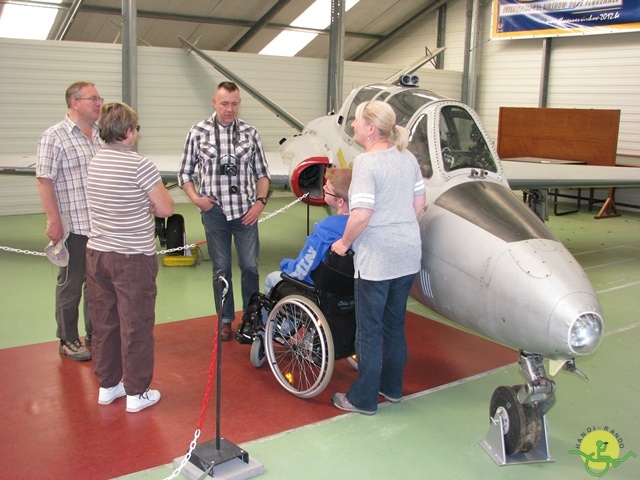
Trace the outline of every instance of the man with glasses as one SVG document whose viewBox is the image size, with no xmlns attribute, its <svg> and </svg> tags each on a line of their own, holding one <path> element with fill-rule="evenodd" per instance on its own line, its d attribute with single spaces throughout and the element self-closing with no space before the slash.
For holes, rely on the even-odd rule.
<svg viewBox="0 0 640 480">
<path fill-rule="evenodd" d="M 248 306 L 251 294 L 259 290 L 258 256 L 259 243 L 257 222 L 267 202 L 269 183 L 268 165 L 259 134 L 255 128 L 237 117 L 241 101 L 239 88 L 232 82 L 223 82 L 218 85 L 212 104 L 215 111 L 214 115 L 192 127 L 187 136 L 178 176 L 178 183 L 193 203 L 201 212 L 209 253 L 212 263 L 214 298 L 216 309 L 222 322 L 221 340 L 228 341 L 233 337 L 231 325 L 235 317 L 231 262 L 231 242 L 233 236 L 241 274 L 241 287 L 244 310 Z M 229 290 L 224 301 L 224 310 L 220 308 L 222 290 L 226 285 L 219 285 L 219 276 L 223 276 L 229 284 Z"/>
<path fill-rule="evenodd" d="M 40 197 L 47 219 L 46 234 L 55 245 L 64 237 L 63 217 L 69 229 L 66 245 L 69 256 L 68 264 L 60 268 L 57 279 L 55 316 L 57 324 L 56 336 L 60 339 L 59 353 L 75 361 L 86 361 L 91 359 L 91 353 L 79 339 L 78 323 L 80 301 L 83 295 L 83 285 L 86 294 L 85 275 L 85 253 L 90 227 L 88 198 L 86 192 L 87 168 L 90 160 L 101 148 L 97 122 L 103 100 L 93 83 L 83 81 L 72 84 L 66 91 L 67 115 L 62 121 L 46 130 L 40 137 L 37 153 L 36 176 Z M 92 328 L 87 306 L 87 297 L 85 293 L 84 300 L 85 344 L 91 346 Z"/>
</svg>

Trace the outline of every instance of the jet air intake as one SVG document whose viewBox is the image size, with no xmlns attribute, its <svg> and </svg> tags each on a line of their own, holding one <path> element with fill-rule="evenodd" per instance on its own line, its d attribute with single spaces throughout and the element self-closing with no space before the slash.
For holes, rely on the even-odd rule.
<svg viewBox="0 0 640 480">
<path fill-rule="evenodd" d="M 290 186 L 293 193 L 298 197 L 308 194 L 304 203 L 315 206 L 320 206 L 325 205 L 323 188 L 324 184 L 324 176 L 325 170 L 329 165 L 329 159 L 326 157 L 310 157 L 297 164 L 293 169 L 290 176 Z"/>
</svg>

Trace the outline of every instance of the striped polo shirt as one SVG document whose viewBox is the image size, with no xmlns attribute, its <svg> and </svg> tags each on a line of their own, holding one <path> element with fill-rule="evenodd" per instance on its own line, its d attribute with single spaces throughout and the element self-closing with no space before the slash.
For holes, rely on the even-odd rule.
<svg viewBox="0 0 640 480">
<path fill-rule="evenodd" d="M 161 180 L 157 167 L 147 158 L 120 144 L 108 144 L 90 161 L 88 169 L 87 189 L 91 219 L 91 228 L 87 248 L 99 251 L 129 254 L 140 254 L 156 255 L 155 232 L 155 223 L 150 212 L 150 201 L 148 195 Z"/>
</svg>

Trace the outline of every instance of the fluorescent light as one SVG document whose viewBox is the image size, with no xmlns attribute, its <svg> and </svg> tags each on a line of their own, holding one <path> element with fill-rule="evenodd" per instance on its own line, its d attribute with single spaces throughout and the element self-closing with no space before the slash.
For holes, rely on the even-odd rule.
<svg viewBox="0 0 640 480">
<path fill-rule="evenodd" d="M 282 32 L 259 53 L 265 55 L 272 55 L 293 57 L 318 35 L 314 33 L 291 31 L 287 30 Z M 331 22 L 331 0 L 316 0 L 310 7 L 291 23 L 291 26 L 317 29 L 321 30 L 327 28 Z M 347 0 L 345 7 L 345 12 L 357 4 L 359 0 Z"/>
<path fill-rule="evenodd" d="M 0 37 L 11 38 L 43 40 L 47 38 L 58 12 L 57 8 L 11 4 L 5 4 L 2 10 L 2 14 L 0 18 Z M 60 4 L 62 0 L 48 0 L 49 3 Z"/>
<path fill-rule="evenodd" d="M 314 39 L 318 35 L 314 33 L 310 33 L 293 31 L 283 31 L 258 54 L 294 57 L 300 50 Z"/>
</svg>

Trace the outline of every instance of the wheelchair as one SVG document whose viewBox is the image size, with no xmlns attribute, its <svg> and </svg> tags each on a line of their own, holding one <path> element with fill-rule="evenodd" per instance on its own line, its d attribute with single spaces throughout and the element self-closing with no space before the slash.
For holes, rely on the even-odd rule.
<svg viewBox="0 0 640 480">
<path fill-rule="evenodd" d="M 314 284 L 295 279 L 286 274 L 281 274 L 282 279 L 269 294 L 254 293 L 237 330 L 236 341 L 245 344 L 251 344 L 250 361 L 255 368 L 261 367 L 266 359 L 276 379 L 285 390 L 301 398 L 312 398 L 321 393 L 327 386 L 332 376 L 335 360 L 347 358 L 353 368 L 357 368 L 355 357 L 355 310 L 353 252 L 349 252 L 344 258 L 329 251 L 326 258 L 311 274 Z M 263 325 L 263 312 L 269 315 Z"/>
</svg>

